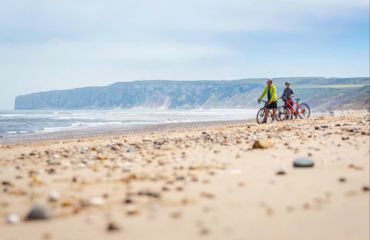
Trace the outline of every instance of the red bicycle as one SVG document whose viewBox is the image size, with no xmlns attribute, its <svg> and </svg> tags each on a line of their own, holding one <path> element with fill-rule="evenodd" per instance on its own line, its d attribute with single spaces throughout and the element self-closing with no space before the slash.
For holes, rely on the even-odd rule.
<svg viewBox="0 0 370 240">
<path fill-rule="evenodd" d="M 285 105 L 278 108 L 279 118 L 282 120 L 286 120 L 293 119 L 293 117 L 297 118 L 298 117 L 302 119 L 308 119 L 310 115 L 310 109 L 307 103 L 299 103 L 300 98 L 296 98 L 295 101 L 296 102 L 287 100 Z"/>
</svg>

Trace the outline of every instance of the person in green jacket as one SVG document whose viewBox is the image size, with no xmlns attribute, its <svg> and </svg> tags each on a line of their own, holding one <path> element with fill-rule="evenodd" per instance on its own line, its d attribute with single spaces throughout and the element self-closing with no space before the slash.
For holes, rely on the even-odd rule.
<svg viewBox="0 0 370 240">
<path fill-rule="evenodd" d="M 269 110 L 267 109 L 272 109 L 273 118 L 273 122 L 274 121 L 276 114 L 278 97 L 277 96 L 276 86 L 273 83 L 272 79 L 267 79 L 266 83 L 266 87 L 264 88 L 263 92 L 259 98 L 258 101 L 259 103 L 266 95 L 267 93 L 268 103 L 266 110 L 265 108 L 265 113 L 263 123 L 266 123 L 269 113 Z"/>
</svg>

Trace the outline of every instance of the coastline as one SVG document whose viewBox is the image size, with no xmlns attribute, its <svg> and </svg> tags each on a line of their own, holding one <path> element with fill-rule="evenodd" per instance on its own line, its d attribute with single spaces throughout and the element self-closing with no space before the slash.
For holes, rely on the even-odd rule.
<svg viewBox="0 0 370 240">
<path fill-rule="evenodd" d="M 164 110 L 144 109 L 142 111 L 138 109 L 133 109 L 109 110 L 105 111 L 99 110 L 45 110 L 23 111 L 0 111 L 0 144 L 9 144 L 37 142 L 42 141 L 94 136 L 113 135 L 117 133 L 123 134 L 154 129 L 172 127 L 190 126 L 196 124 L 213 124 L 213 122 L 226 122 L 238 120 L 243 121 L 254 117 L 257 110 L 253 109 L 186 109 Z"/>
<path fill-rule="evenodd" d="M 251 117 L 247 117 L 242 120 L 220 120 L 200 121 L 180 122 L 166 123 L 144 124 L 120 125 L 111 125 L 90 127 L 86 127 L 71 129 L 66 129 L 49 132 L 43 132 L 6 136 L 0 136 L 0 145 L 9 145 L 26 144 L 49 141 L 62 141 L 70 139 L 76 139 L 94 137 L 114 136 L 135 134 L 136 133 L 146 133 L 162 131 L 167 131 L 200 127 L 198 128 L 229 124 L 234 124 L 251 123 L 255 122 L 255 116 Z M 365 110 L 336 110 L 338 111 L 326 112 L 317 112 L 315 111 L 311 112 L 311 117 L 326 116 L 332 115 L 337 116 L 352 114 L 365 114 L 369 112 Z"/>
<path fill-rule="evenodd" d="M 163 123 L 147 125 L 138 125 L 120 126 L 114 125 L 110 126 L 94 127 L 78 129 L 58 131 L 46 133 L 37 133 L 14 136 L 5 136 L 0 139 L 0 145 L 13 145 L 35 143 L 49 141 L 60 141 L 72 139 L 89 138 L 94 138 L 110 136 L 130 135 L 138 133 L 145 133 L 169 131 L 183 129 L 209 127 L 227 124 L 236 124 L 249 123 L 254 121 L 254 119 L 246 119 L 244 120 L 230 120 L 208 121 L 194 122 L 172 123 Z"/>
<path fill-rule="evenodd" d="M 0 218 L 0 236 L 5 239 L 136 239 L 283 239 L 322 240 L 333 239 L 369 239 L 369 166 L 370 122 L 369 113 L 353 113 L 336 116 L 316 116 L 306 120 L 297 120 L 258 125 L 252 120 L 223 122 L 172 124 L 122 132 L 114 131 L 108 134 L 71 138 L 47 139 L 0 146 Z M 26 218 L 36 202 L 40 204 L 50 216 L 43 220 L 31 221 Z M 314 162 L 314 166 L 309 168 L 293 168 L 293 160 L 307 158 Z"/>
</svg>

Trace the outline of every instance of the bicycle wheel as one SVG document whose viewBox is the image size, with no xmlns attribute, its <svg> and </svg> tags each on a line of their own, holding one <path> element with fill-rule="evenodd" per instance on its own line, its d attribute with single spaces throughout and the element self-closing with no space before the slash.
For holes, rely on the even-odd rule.
<svg viewBox="0 0 370 240">
<path fill-rule="evenodd" d="M 265 115 L 264 108 L 262 108 L 257 112 L 257 116 L 256 119 L 258 124 L 261 124 L 264 120 Z"/>
<path fill-rule="evenodd" d="M 308 119 L 310 115 L 310 110 L 309 106 L 305 103 L 304 103 L 300 104 L 300 105 L 298 109 L 298 114 L 299 118 L 304 119 Z"/>
<path fill-rule="evenodd" d="M 287 120 L 288 119 L 288 115 L 286 114 L 290 113 L 287 111 L 289 111 L 288 108 L 283 107 L 285 106 L 281 106 L 279 107 L 278 107 L 276 115 L 276 119 L 279 121 Z"/>
</svg>

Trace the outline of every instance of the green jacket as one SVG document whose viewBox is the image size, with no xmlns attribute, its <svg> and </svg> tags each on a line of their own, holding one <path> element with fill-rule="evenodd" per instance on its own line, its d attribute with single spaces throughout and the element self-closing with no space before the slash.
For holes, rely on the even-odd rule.
<svg viewBox="0 0 370 240">
<path fill-rule="evenodd" d="M 278 99 L 276 91 L 276 87 L 273 83 L 270 88 L 271 98 L 269 102 L 269 103 L 276 102 Z M 267 85 L 264 89 L 262 94 L 259 99 L 263 99 L 268 92 L 268 87 Z"/>
</svg>

